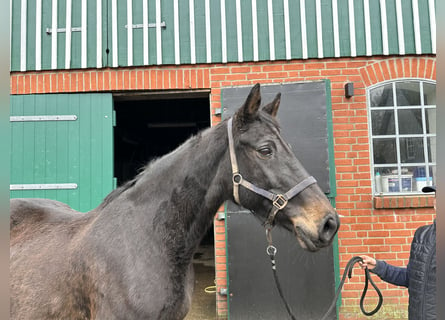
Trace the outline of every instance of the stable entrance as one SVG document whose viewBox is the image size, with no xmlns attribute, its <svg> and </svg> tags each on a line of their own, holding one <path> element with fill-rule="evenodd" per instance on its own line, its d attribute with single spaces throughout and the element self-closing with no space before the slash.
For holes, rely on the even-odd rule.
<svg viewBox="0 0 445 320">
<path fill-rule="evenodd" d="M 191 92 L 186 94 L 162 93 L 138 96 L 120 95 L 114 95 L 114 106 L 116 122 L 114 129 L 114 175 L 118 186 L 133 178 L 147 163 L 168 153 L 175 149 L 191 136 L 210 126 L 210 107 L 209 96 L 207 92 L 201 93 Z M 213 228 L 210 228 L 194 257 L 195 281 L 195 289 L 192 301 L 192 307 L 187 319 L 206 319 L 215 315 L 215 294 L 204 293 L 205 288 L 213 285 L 215 274 Z"/>
</svg>

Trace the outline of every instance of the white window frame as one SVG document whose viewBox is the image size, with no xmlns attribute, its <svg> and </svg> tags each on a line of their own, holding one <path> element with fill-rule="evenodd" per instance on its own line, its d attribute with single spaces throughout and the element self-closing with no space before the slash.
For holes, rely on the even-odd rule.
<svg viewBox="0 0 445 320">
<path fill-rule="evenodd" d="M 425 113 L 427 109 L 437 109 L 437 101 L 435 105 L 424 105 L 423 83 L 436 85 L 436 81 L 418 78 L 400 78 L 381 82 L 367 88 L 366 94 L 367 100 L 368 120 L 371 167 L 371 178 L 373 195 L 410 195 L 422 193 L 418 190 L 408 192 L 404 191 L 394 192 L 377 192 L 376 187 L 375 170 L 378 168 L 397 167 L 398 170 L 399 186 L 402 186 L 401 172 L 402 167 L 406 167 L 425 166 L 427 178 L 429 177 L 430 167 L 435 171 L 437 167 L 436 162 L 428 158 L 428 138 L 436 137 L 436 133 L 426 133 Z M 422 134 L 399 134 L 397 110 L 417 109 L 421 108 L 422 116 Z M 424 156 L 425 161 L 420 163 L 401 163 L 400 142 L 401 138 L 419 138 L 423 138 Z M 397 163 L 374 164 L 374 137 L 383 138 L 395 138 L 396 142 L 396 149 Z M 383 135 L 373 136 L 372 129 L 372 110 L 394 110 L 394 115 L 395 133 L 390 135 Z M 410 82 L 422 83 L 419 87 L 420 89 L 420 105 L 407 106 L 397 107 L 396 86 L 397 83 L 405 83 Z M 387 106 L 371 107 L 371 92 L 375 89 L 389 84 L 392 84 L 393 94 L 393 106 Z M 433 177 L 433 185 L 436 177 L 434 172 Z"/>
</svg>

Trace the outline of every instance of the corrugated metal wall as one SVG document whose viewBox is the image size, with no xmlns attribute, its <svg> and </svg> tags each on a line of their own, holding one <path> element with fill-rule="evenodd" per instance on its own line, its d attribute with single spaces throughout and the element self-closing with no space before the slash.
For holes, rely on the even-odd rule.
<svg viewBox="0 0 445 320">
<path fill-rule="evenodd" d="M 106 0 L 13 0 L 11 6 L 11 67 L 13 71 L 87 68 L 174 64 L 216 63 L 271 60 L 404 54 L 436 54 L 436 43 L 435 0 L 429 0 Z"/>
</svg>

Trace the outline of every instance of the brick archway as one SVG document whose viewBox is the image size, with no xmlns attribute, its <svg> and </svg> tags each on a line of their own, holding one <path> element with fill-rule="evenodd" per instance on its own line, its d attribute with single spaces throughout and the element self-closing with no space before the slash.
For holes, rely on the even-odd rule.
<svg viewBox="0 0 445 320">
<path fill-rule="evenodd" d="M 368 87 L 381 82 L 401 78 L 419 78 L 423 79 L 436 80 L 436 61 L 434 57 L 421 56 L 423 57 L 404 57 L 402 58 L 396 57 L 392 59 L 387 59 L 373 62 L 361 68 L 360 73 L 364 83 Z"/>
</svg>

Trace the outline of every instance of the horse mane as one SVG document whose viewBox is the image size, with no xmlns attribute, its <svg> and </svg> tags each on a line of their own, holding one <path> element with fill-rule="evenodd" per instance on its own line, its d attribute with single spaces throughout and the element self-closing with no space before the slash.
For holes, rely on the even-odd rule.
<svg viewBox="0 0 445 320">
<path fill-rule="evenodd" d="M 144 166 L 139 169 L 139 172 L 133 179 L 129 180 L 120 186 L 109 193 L 98 207 L 98 209 L 102 209 L 106 207 L 123 193 L 127 190 L 134 186 L 143 174 L 157 159 L 154 159 Z"/>
<path fill-rule="evenodd" d="M 137 179 L 138 178 L 134 178 L 134 179 L 128 181 L 122 185 L 112 191 L 107 195 L 99 206 L 98 208 L 102 209 L 104 208 L 120 195 L 125 191 L 130 188 L 136 183 Z"/>
</svg>

